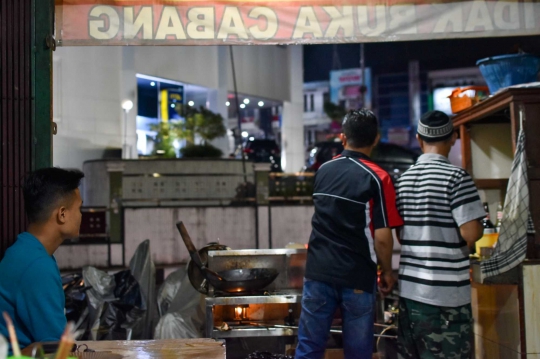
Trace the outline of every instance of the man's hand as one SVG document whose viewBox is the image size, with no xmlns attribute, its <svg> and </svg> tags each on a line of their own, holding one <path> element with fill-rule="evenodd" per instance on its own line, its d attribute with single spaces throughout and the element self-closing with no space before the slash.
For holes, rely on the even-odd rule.
<svg viewBox="0 0 540 359">
<path fill-rule="evenodd" d="M 381 272 L 379 286 L 379 290 L 383 297 L 384 297 L 390 294 L 394 285 L 396 281 L 391 271 Z"/>
<path fill-rule="evenodd" d="M 382 295 L 385 296 L 390 293 L 395 282 L 395 280 L 392 274 L 392 259 L 393 241 L 392 230 L 388 228 L 375 229 L 374 248 L 378 261 L 378 263 L 382 271 L 380 278 L 379 288 Z"/>
<path fill-rule="evenodd" d="M 483 234 L 484 228 L 479 220 L 474 220 L 461 225 L 459 229 L 461 234 L 462 238 L 466 241 L 469 248 L 474 248 L 475 242 L 481 238 Z"/>
</svg>

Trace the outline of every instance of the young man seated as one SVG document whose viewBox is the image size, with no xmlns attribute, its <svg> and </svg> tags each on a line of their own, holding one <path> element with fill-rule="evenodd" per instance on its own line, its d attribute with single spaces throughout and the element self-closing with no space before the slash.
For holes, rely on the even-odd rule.
<svg viewBox="0 0 540 359">
<path fill-rule="evenodd" d="M 29 224 L 26 232 L 20 234 L 15 242 L 6 252 L 0 264 L 0 312 L 7 312 L 13 321 L 20 346 L 25 347 L 34 342 L 55 341 L 59 340 L 66 325 L 66 319 L 64 311 L 65 299 L 59 270 L 53 254 L 65 239 L 76 238 L 79 234 L 82 200 L 78 187 L 84 175 L 79 171 L 70 171 L 57 168 L 46 168 L 35 171 L 26 178 L 23 189 L 25 209 Z M 0 334 L 8 338 L 8 334 L 4 320 L 0 320 Z"/>
</svg>

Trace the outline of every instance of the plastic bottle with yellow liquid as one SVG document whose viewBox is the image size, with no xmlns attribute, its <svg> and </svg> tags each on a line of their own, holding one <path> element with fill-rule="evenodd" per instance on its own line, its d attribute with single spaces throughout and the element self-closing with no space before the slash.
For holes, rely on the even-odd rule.
<svg viewBox="0 0 540 359">
<path fill-rule="evenodd" d="M 476 254 L 482 257 L 482 253 L 481 248 L 486 247 L 493 248 L 497 242 L 498 234 L 495 227 L 491 221 L 489 213 L 489 208 L 487 202 L 484 202 L 483 204 L 486 212 L 486 217 L 482 220 L 482 224 L 484 228 L 483 236 L 476 242 Z"/>
</svg>

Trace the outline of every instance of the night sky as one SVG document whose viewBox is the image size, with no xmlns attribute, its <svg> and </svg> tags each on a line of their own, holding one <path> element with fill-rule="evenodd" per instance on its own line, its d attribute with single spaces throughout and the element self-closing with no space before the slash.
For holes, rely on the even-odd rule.
<svg viewBox="0 0 540 359">
<path fill-rule="evenodd" d="M 365 44 L 365 55 L 366 67 L 371 67 L 374 74 L 408 72 L 408 61 L 413 60 L 419 60 L 420 71 L 426 71 L 470 67 L 476 66 L 476 61 L 486 57 L 515 53 L 519 46 L 523 51 L 540 56 L 540 36 L 525 36 L 521 37 L 485 38 L 474 39 L 434 40 L 399 42 L 369 43 Z M 333 51 L 334 45 L 306 45 L 304 49 L 304 82 L 329 80 L 329 71 L 333 69 Z M 337 46 L 341 69 L 359 68 L 360 44 L 344 44 Z"/>
</svg>

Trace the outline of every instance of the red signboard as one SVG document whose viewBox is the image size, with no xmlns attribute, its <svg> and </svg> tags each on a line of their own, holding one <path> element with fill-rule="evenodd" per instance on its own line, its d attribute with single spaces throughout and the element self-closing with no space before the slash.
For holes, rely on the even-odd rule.
<svg viewBox="0 0 540 359">
<path fill-rule="evenodd" d="M 234 44 L 294 44 L 363 42 L 524 35 L 540 34 L 540 1 L 471 1 L 369 0 L 216 0 L 57 0 L 56 11 L 57 38 L 61 45 L 211 45 Z"/>
</svg>

